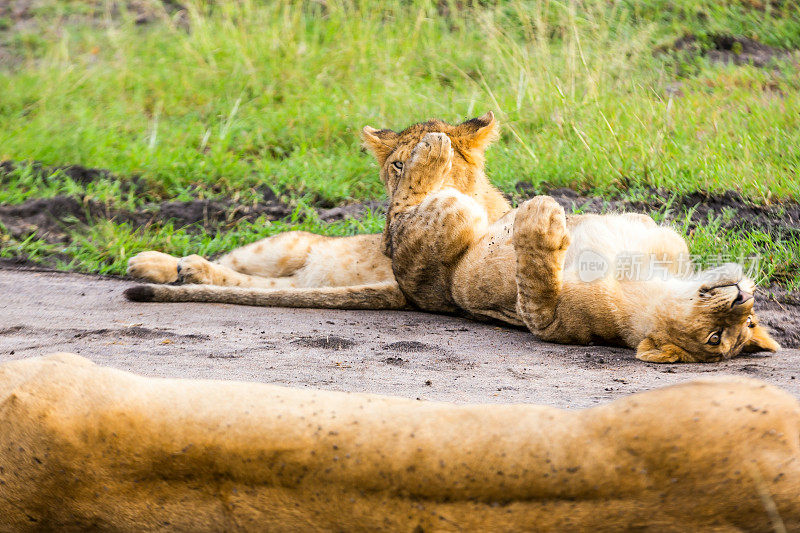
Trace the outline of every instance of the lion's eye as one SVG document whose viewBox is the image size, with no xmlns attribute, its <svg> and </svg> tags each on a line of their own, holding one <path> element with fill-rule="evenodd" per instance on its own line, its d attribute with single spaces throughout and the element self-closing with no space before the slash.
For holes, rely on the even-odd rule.
<svg viewBox="0 0 800 533">
<path fill-rule="evenodd" d="M 752 316 L 748 316 L 747 320 L 746 321 L 746 327 L 752 328 L 755 327 L 755 324 L 752 319 Z"/>
<path fill-rule="evenodd" d="M 401 171 L 403 169 L 403 165 L 402 161 L 394 161 L 392 164 L 392 165 L 397 171 Z"/>
<path fill-rule="evenodd" d="M 721 335 L 718 332 L 713 334 L 708 338 L 707 342 L 709 345 L 716 346 L 720 344 L 721 339 Z"/>
</svg>

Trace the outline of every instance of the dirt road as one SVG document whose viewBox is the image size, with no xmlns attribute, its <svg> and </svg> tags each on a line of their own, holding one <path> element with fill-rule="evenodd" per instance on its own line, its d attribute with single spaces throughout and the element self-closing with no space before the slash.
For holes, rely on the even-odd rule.
<svg viewBox="0 0 800 533">
<path fill-rule="evenodd" d="M 761 378 L 800 396 L 800 349 L 785 349 L 777 354 L 759 354 L 716 364 L 646 364 L 636 360 L 632 349 L 565 346 L 539 342 L 528 332 L 472 322 L 463 319 L 411 312 L 340 311 L 245 307 L 211 304 L 143 304 L 124 301 L 121 291 L 133 283 L 124 280 L 0 267 L 0 360 L 30 357 L 56 351 L 74 351 L 98 363 L 151 376 L 244 380 L 334 390 L 371 392 L 431 400 L 463 402 L 530 402 L 565 407 L 585 407 L 627 394 L 695 378 L 727 374 Z M 762 304 L 762 322 L 776 326 L 779 340 L 794 345 L 800 322 L 796 306 Z"/>
</svg>

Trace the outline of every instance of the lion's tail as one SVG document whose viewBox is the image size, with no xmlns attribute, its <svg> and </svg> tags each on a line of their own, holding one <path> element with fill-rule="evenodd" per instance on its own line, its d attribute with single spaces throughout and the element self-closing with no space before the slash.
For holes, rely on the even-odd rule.
<svg viewBox="0 0 800 533">
<path fill-rule="evenodd" d="M 128 300 L 139 302 L 200 302 L 238 304 L 242 305 L 305 308 L 394 310 L 408 307 L 408 302 L 395 281 L 364 285 L 339 287 L 274 289 L 233 287 L 206 285 L 138 285 L 123 291 Z"/>
</svg>

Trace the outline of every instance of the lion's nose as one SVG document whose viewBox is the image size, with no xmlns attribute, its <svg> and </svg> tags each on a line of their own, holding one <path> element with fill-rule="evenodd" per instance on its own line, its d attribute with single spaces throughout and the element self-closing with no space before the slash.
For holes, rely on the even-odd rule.
<svg viewBox="0 0 800 533">
<path fill-rule="evenodd" d="M 734 306 L 743 304 L 753 298 L 754 296 L 753 294 L 743 290 L 737 286 L 738 290 L 738 293 L 732 304 Z"/>
</svg>

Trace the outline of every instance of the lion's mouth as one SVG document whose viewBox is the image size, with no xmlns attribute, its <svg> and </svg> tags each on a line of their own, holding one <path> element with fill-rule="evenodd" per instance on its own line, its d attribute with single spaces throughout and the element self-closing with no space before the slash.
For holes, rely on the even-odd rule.
<svg viewBox="0 0 800 533">
<path fill-rule="evenodd" d="M 716 286 L 712 289 L 719 289 L 727 287 L 734 287 L 737 289 L 737 293 L 736 297 L 732 301 L 730 307 L 733 308 L 739 305 L 744 304 L 754 298 L 754 293 L 744 290 L 739 284 L 739 282 Z"/>
</svg>

